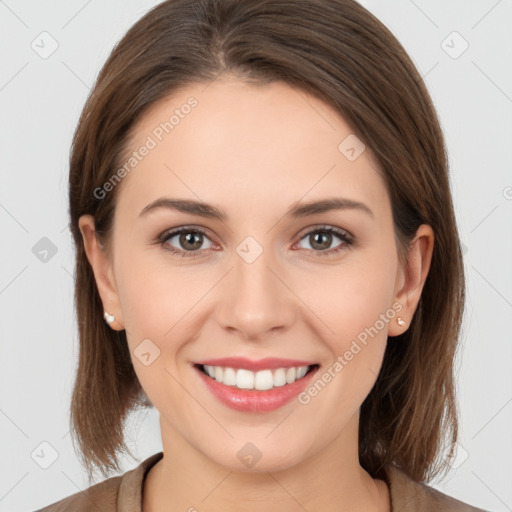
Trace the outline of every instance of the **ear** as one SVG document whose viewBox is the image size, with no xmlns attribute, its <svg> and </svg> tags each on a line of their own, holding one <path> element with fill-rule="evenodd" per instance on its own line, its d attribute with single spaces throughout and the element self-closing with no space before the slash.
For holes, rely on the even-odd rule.
<svg viewBox="0 0 512 512">
<path fill-rule="evenodd" d="M 91 215 L 82 215 L 79 219 L 79 228 L 83 238 L 85 251 L 89 262 L 92 268 L 100 297 L 103 305 L 103 309 L 110 314 L 115 316 L 115 320 L 109 324 L 112 329 L 121 331 L 124 327 L 118 294 L 113 273 L 111 258 L 107 250 L 100 243 L 96 235 L 94 217 Z"/>
<path fill-rule="evenodd" d="M 391 323 L 388 332 L 388 336 L 397 336 L 407 330 L 411 322 L 420 299 L 424 284 L 430 268 L 434 244 L 434 233 L 432 227 L 426 224 L 419 225 L 419 227 L 414 238 L 409 247 L 408 259 L 404 268 L 401 267 L 397 275 L 395 287 L 395 297 L 393 303 L 399 303 L 403 306 L 399 312 L 397 308 L 396 318 L 400 317 L 406 322 L 402 327 L 395 321 Z"/>
</svg>

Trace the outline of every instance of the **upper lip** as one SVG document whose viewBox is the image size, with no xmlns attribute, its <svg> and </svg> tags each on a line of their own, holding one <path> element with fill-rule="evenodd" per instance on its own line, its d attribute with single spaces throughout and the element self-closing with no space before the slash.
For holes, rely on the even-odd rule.
<svg viewBox="0 0 512 512">
<path fill-rule="evenodd" d="M 240 369 L 246 369 L 252 371 L 256 371 L 268 369 L 287 368 L 292 367 L 311 366 L 318 363 L 305 361 L 279 358 L 266 358 L 258 360 L 252 360 L 242 357 L 227 357 L 225 358 L 209 359 L 196 362 L 197 365 L 203 365 L 235 368 Z"/>
</svg>

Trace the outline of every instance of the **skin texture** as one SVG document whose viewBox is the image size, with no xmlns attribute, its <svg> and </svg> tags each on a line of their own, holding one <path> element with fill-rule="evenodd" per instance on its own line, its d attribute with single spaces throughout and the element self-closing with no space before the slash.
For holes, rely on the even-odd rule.
<svg viewBox="0 0 512 512">
<path fill-rule="evenodd" d="M 112 329 L 126 329 L 133 365 L 143 388 L 159 412 L 164 458 L 149 472 L 144 488 L 143 511 L 196 510 L 279 511 L 315 510 L 390 511 L 389 494 L 386 482 L 375 480 L 360 466 L 358 456 L 359 408 L 377 379 L 388 339 L 406 330 L 416 309 L 429 268 L 435 235 L 430 226 L 421 225 L 412 243 L 406 268 L 399 267 L 389 197 L 369 147 L 354 161 L 349 161 L 337 147 L 352 131 L 339 114 L 317 98 L 279 82 L 257 87 L 225 76 L 208 85 L 192 84 L 152 107 L 140 121 L 132 141 L 134 150 L 140 147 L 156 127 L 192 96 L 199 102 L 121 182 L 115 214 L 111 252 L 102 251 L 94 235 L 94 220 L 88 215 L 80 218 L 80 227 L 105 310 L 116 316 Z M 229 409 L 210 394 L 190 364 L 203 359 L 229 356 L 293 358 L 320 363 L 319 376 L 350 347 L 352 341 L 398 302 L 403 306 L 399 314 L 407 323 L 401 327 L 393 317 L 322 391 L 305 406 L 294 400 L 274 412 L 244 413 Z M 226 222 L 162 208 L 138 217 L 147 204 L 162 196 L 205 201 L 227 212 Z M 375 215 L 353 209 L 332 211 L 292 220 L 284 214 L 295 201 L 305 202 L 341 196 L 365 203 Z M 164 248 L 167 244 L 190 255 L 177 234 L 162 245 L 156 240 L 160 234 L 182 226 L 205 229 L 207 236 L 199 238 L 196 258 L 176 256 Z M 326 254 L 315 243 L 315 230 L 327 225 L 349 232 L 356 242 L 350 246 L 333 234 L 331 243 L 324 241 Z M 247 263 L 235 250 L 248 235 L 254 238 L 264 251 L 253 263 Z M 146 367 L 133 352 L 145 338 L 160 349 L 160 355 Z M 236 454 L 249 441 L 263 454 L 260 460 L 249 470 Z"/>
</svg>

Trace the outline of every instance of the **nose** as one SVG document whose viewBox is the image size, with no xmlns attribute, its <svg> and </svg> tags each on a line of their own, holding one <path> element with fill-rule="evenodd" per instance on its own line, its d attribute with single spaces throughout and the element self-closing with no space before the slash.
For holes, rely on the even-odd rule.
<svg viewBox="0 0 512 512">
<path fill-rule="evenodd" d="M 224 281 L 220 302 L 217 309 L 217 321 L 224 330 L 240 335 L 246 339 L 255 341 L 265 339 L 270 335 L 288 330 L 294 321 L 296 308 L 293 301 L 297 299 L 286 282 L 286 277 L 273 258 L 266 256 L 271 252 L 264 250 L 256 260 L 250 263 L 246 261 L 236 253 L 234 257 L 234 267 Z"/>
</svg>

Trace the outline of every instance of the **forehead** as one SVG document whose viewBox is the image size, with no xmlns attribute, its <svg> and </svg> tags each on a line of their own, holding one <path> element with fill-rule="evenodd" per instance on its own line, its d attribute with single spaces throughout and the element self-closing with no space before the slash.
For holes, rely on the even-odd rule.
<svg viewBox="0 0 512 512">
<path fill-rule="evenodd" d="M 345 120 L 329 105 L 303 91 L 280 82 L 262 85 L 249 84 L 235 80 L 216 80 L 210 84 L 191 84 L 153 105 L 136 125 L 129 149 L 136 152 L 143 146 L 151 147 L 136 163 L 124 179 L 118 203 L 142 208 L 151 201 L 163 196 L 184 197 L 221 205 L 228 212 L 230 204 L 246 211 L 277 208 L 286 207 L 299 200 L 310 201 L 321 198 L 341 196 L 373 205 L 373 211 L 389 208 L 388 197 L 375 160 L 369 149 L 362 146 Z"/>
</svg>

